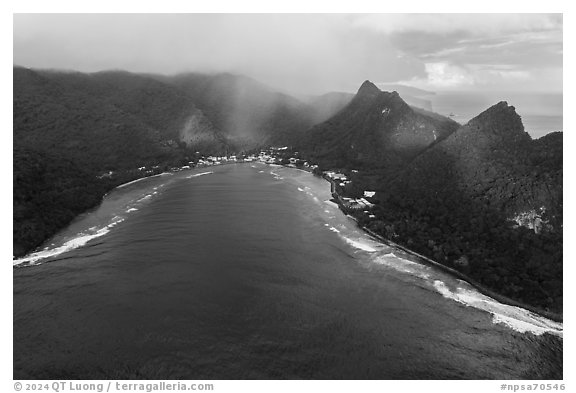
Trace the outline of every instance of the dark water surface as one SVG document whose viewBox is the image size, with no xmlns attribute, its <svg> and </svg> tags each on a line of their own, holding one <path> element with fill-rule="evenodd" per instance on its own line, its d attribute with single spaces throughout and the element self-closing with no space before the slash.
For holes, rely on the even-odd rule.
<svg viewBox="0 0 576 393">
<path fill-rule="evenodd" d="M 324 180 L 299 171 L 256 164 L 238 164 L 149 178 L 114 190 L 98 209 L 81 217 L 54 239 L 48 249 L 14 263 L 14 378 L 151 379 L 275 379 L 279 378 L 322 379 L 562 378 L 562 326 L 518 308 L 505 306 L 478 293 L 463 282 L 415 262 L 414 258 L 371 240 L 329 202 L 329 186 Z"/>
</svg>

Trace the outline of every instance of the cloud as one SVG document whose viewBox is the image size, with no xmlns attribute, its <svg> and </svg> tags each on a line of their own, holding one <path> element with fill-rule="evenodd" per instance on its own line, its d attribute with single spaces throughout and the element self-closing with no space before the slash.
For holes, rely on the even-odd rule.
<svg viewBox="0 0 576 393">
<path fill-rule="evenodd" d="M 475 81 L 473 77 L 469 71 L 462 67 L 461 67 L 447 63 L 443 63 L 426 63 L 425 67 L 427 75 L 427 81 L 430 86 L 449 88 L 457 86 L 460 87 L 466 85 L 473 85 Z"/>
<path fill-rule="evenodd" d="M 340 18 L 329 15 L 241 14 L 126 14 L 64 14 L 43 15 L 14 15 L 14 60 L 16 64 L 41 68 L 62 68 L 89 71 L 117 68 L 140 72 L 174 73 L 187 71 L 234 72 L 247 74 L 277 87 L 294 90 L 321 92 L 328 90 L 354 90 L 366 79 L 395 80 L 424 74 L 424 66 L 414 59 L 401 56 L 401 52 L 394 47 L 385 36 L 370 31 L 353 29 Z"/>
<path fill-rule="evenodd" d="M 473 87 L 483 89 L 505 88 L 507 89 L 540 91 L 545 90 L 562 91 L 563 40 L 561 15 L 515 14 L 517 15 L 474 15 L 473 19 L 466 15 L 440 15 L 436 18 L 432 15 L 417 16 L 412 20 L 413 24 L 406 24 L 404 17 L 385 29 L 395 47 L 407 56 L 420 60 L 425 64 L 427 77 L 415 77 L 406 82 L 422 88 L 452 89 Z M 371 22 L 371 30 L 378 30 Z"/>
<path fill-rule="evenodd" d="M 538 31 L 562 29 L 562 14 L 556 14 L 371 14 L 369 15 L 359 15 L 353 19 L 353 24 L 358 27 L 366 28 L 388 34 L 414 32 L 430 33 L 443 35 L 457 32 L 461 34 L 475 36 L 498 35 L 522 31 Z"/>
<path fill-rule="evenodd" d="M 321 93 L 334 90 L 355 91 L 362 82 L 367 79 L 389 83 L 400 81 L 417 81 L 424 88 L 467 88 L 505 82 L 511 89 L 524 89 L 548 86 L 561 90 L 562 55 L 562 15 L 535 14 L 277 14 L 15 14 L 14 19 L 14 62 L 20 65 L 39 68 L 63 68 L 89 72 L 107 69 L 123 69 L 135 72 L 174 73 L 191 71 L 210 72 L 233 72 L 246 74 L 277 88 L 299 93 Z M 538 74 L 543 80 L 531 80 Z"/>
</svg>

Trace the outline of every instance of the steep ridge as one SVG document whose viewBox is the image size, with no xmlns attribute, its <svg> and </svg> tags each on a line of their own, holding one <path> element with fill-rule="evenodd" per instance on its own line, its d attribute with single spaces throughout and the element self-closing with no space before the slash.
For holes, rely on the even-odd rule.
<svg viewBox="0 0 576 393">
<path fill-rule="evenodd" d="M 14 253 L 19 256 L 31 250 L 80 213 L 98 203 L 102 195 L 120 183 L 142 175 L 133 169 L 158 164 L 165 166 L 187 162 L 194 151 L 205 153 L 237 152 L 271 144 L 293 145 L 301 152 L 301 157 L 328 169 L 361 170 L 351 175 L 355 191 L 376 190 L 374 220 L 360 213 L 359 222 L 379 234 L 467 274 L 489 288 L 517 300 L 560 313 L 562 305 L 562 133 L 553 133 L 534 141 L 529 137 L 513 107 L 501 101 L 463 126 L 438 114 L 409 106 L 396 92 L 383 92 L 367 80 L 349 102 L 345 95 L 327 96 L 306 104 L 248 78 L 227 74 L 208 75 L 188 74 L 171 77 L 132 74 L 118 71 L 90 74 L 38 71 L 14 67 Z M 126 174 L 115 178 L 101 176 L 109 171 Z M 315 127 L 313 123 L 327 116 L 332 116 Z"/>
<path fill-rule="evenodd" d="M 383 171 L 392 173 L 410 161 L 413 157 L 426 148 L 450 135 L 459 125 L 448 118 L 442 118 L 438 115 L 430 116 L 423 111 L 416 111 L 406 104 L 396 92 L 383 92 L 367 80 L 362 85 L 356 95 L 348 105 L 327 121 L 315 126 L 301 135 L 301 139 L 297 146 L 312 160 L 324 167 L 341 167 L 378 168 Z"/>
<path fill-rule="evenodd" d="M 400 84 L 379 84 L 381 90 L 390 91 L 397 91 L 404 101 L 413 107 L 429 111 L 433 110 L 431 102 L 429 98 L 435 95 L 436 93 L 429 91 L 424 90 L 413 87 Z"/>
<path fill-rule="evenodd" d="M 504 102 L 500 102 L 482 113 L 441 142 L 435 145 L 413 160 L 396 180 L 389 185 L 391 190 L 402 189 L 405 194 L 420 194 L 422 189 L 433 190 L 441 195 L 457 192 L 463 193 L 467 197 L 483 203 L 511 218 L 524 212 L 544 210 L 550 212 L 556 212 L 561 201 L 561 162 L 556 159 L 555 164 L 546 169 L 536 159 L 546 151 L 553 157 L 562 157 L 561 148 L 561 141 L 548 149 L 542 149 L 542 143 L 533 141 L 525 131 L 520 117 L 513 107 Z M 556 172 L 560 170 L 560 176 L 554 176 Z M 554 177 L 554 183 L 550 181 Z"/>
<path fill-rule="evenodd" d="M 378 206 L 375 212 L 377 219 L 365 224 L 377 232 L 433 259 L 465 273 L 489 288 L 516 300 L 544 309 L 562 313 L 562 133 L 555 133 L 534 141 L 525 133 L 520 116 L 505 102 L 500 102 L 482 113 L 442 141 L 428 148 L 415 158 L 392 179 L 381 183 L 377 194 Z"/>
</svg>

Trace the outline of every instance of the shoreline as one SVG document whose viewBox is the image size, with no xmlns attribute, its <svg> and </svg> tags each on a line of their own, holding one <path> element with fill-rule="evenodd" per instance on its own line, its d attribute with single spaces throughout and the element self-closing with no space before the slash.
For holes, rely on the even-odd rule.
<svg viewBox="0 0 576 393">
<path fill-rule="evenodd" d="M 373 239 L 387 246 L 395 248 L 404 252 L 414 257 L 418 263 L 434 267 L 467 283 L 482 294 L 487 296 L 503 304 L 524 309 L 541 316 L 556 322 L 563 323 L 563 314 L 559 314 L 554 312 L 543 310 L 538 308 L 507 297 L 496 292 L 484 286 L 465 274 L 431 259 L 390 240 L 384 238 L 366 227 L 360 225 L 356 218 L 346 213 L 339 201 L 333 202 L 337 204 L 341 213 L 355 221 L 357 226 Z M 307 171 L 303 169 L 289 167 L 282 165 L 282 167 L 289 169 L 295 169 L 312 174 L 314 176 L 321 178 L 330 183 L 330 181 L 322 176 L 316 176 L 311 171 Z"/>
<path fill-rule="evenodd" d="M 563 315 L 548 311 L 539 309 L 536 307 L 525 304 L 507 297 L 487 288 L 473 279 L 462 273 L 448 266 L 446 266 L 427 257 L 394 242 L 384 238 L 369 229 L 358 224 L 358 227 L 376 240 L 388 246 L 396 248 L 414 257 L 425 264 L 439 269 L 467 283 L 484 295 L 485 295 L 503 304 L 512 306 L 522 308 L 556 322 L 563 323 Z"/>
<path fill-rule="evenodd" d="M 415 257 L 416 261 L 425 265 L 432 266 L 463 281 L 464 281 L 483 294 L 492 298 L 500 303 L 525 309 L 555 322 L 563 323 L 563 314 L 560 314 L 540 309 L 512 299 L 491 290 L 464 274 L 448 266 L 446 266 L 390 240 L 384 238 L 366 227 L 360 225 L 356 218 L 346 213 L 343 209 L 341 203 L 335 201 L 341 213 L 355 221 L 357 227 L 367 234 L 373 239 L 387 246 L 395 248 Z M 150 176 L 145 176 L 120 185 L 115 187 L 111 191 L 145 179 L 165 175 L 171 175 L 176 172 L 162 172 L 162 173 Z M 315 177 L 319 177 L 330 183 L 326 178 L 314 174 L 310 171 L 304 169 L 289 167 L 284 165 L 274 164 L 276 166 L 308 173 Z M 13 261 L 24 259 L 42 250 L 41 246 L 22 256 L 13 259 Z M 101 204 L 103 199 L 109 194 L 110 191 L 101 197 L 102 199 L 98 205 L 80 214 L 73 219 L 74 220 L 84 214 L 88 213 Z M 198 166 L 190 169 L 204 169 L 209 166 Z M 244 164 L 253 162 L 235 162 L 225 164 Z M 264 162 L 255 161 L 269 166 L 273 165 Z"/>
<path fill-rule="evenodd" d="M 13 262 L 13 268 L 19 268 L 35 266 L 34 263 L 21 266 L 24 262 L 14 263 L 16 262 L 30 260 L 45 259 L 46 257 L 37 258 L 36 255 L 46 251 L 46 246 L 56 235 L 82 217 L 95 211 L 100 207 L 107 196 L 114 191 L 119 190 L 125 187 L 139 182 L 143 180 L 164 176 L 173 175 L 182 171 L 194 170 L 198 167 L 185 169 L 178 171 L 166 171 L 152 175 L 145 175 L 118 185 L 112 188 L 101 196 L 97 204 L 82 212 L 73 217 L 68 223 L 46 239 L 38 246 L 22 255 L 13 255 L 12 264 Z M 100 229 L 100 231 L 109 230 L 108 226 Z M 100 233 L 92 238 L 95 238 L 101 236 L 106 233 Z M 67 247 L 66 243 L 59 247 Z M 75 241 L 75 239 L 71 239 L 71 241 Z M 112 224 L 113 227 L 116 224 Z"/>
<path fill-rule="evenodd" d="M 152 178 L 165 175 L 173 174 L 173 172 L 163 172 L 158 174 L 145 176 L 137 178 L 134 180 L 124 183 L 121 184 L 115 187 L 114 189 L 119 189 L 127 186 L 141 181 L 148 178 Z"/>
</svg>

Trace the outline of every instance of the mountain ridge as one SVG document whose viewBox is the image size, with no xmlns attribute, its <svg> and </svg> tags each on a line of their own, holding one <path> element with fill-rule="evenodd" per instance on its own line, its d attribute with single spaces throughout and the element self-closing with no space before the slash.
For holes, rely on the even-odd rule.
<svg viewBox="0 0 576 393">
<path fill-rule="evenodd" d="M 147 75 L 115 71 L 87 74 L 71 72 L 32 70 L 16 67 L 13 71 L 14 87 L 14 202 L 14 255 L 21 255 L 35 248 L 80 213 L 100 202 L 102 196 L 120 183 L 143 175 L 135 168 L 144 167 L 168 168 L 187 164 L 199 154 L 240 153 L 270 145 L 289 146 L 299 151 L 300 158 L 323 169 L 343 170 L 350 177 L 354 194 L 375 189 L 373 219 L 360 212 L 359 223 L 383 236 L 467 274 L 488 287 L 514 299 L 558 311 L 562 306 L 562 133 L 556 133 L 534 140 L 525 132 L 521 117 L 505 100 L 494 105 L 463 125 L 436 113 L 410 106 L 397 92 L 381 91 L 373 82 L 365 81 L 354 96 L 336 93 L 302 101 L 271 89 L 253 79 L 227 74 L 208 75 L 191 73 L 174 76 Z"/>
<path fill-rule="evenodd" d="M 375 220 L 369 221 L 360 216 L 359 221 L 375 232 L 448 266 L 466 274 L 483 285 L 511 298 L 547 310 L 562 311 L 562 133 L 557 133 L 533 141 L 525 131 L 520 116 L 504 101 L 489 108 L 442 140 L 426 148 L 391 177 L 377 181 Z"/>
<path fill-rule="evenodd" d="M 349 165 L 360 167 L 371 166 L 386 168 L 392 172 L 437 140 L 444 138 L 456 129 L 458 124 L 450 119 L 437 115 L 435 117 L 429 116 L 423 111 L 414 110 L 395 92 L 383 92 L 370 81 L 365 81 L 350 102 L 333 117 L 300 134 L 301 139 L 297 147 L 315 161 L 326 167 L 339 167 Z"/>
<path fill-rule="evenodd" d="M 221 155 L 253 149 L 272 143 L 289 143 L 297 129 L 310 127 L 318 116 L 329 116 L 339 107 L 322 108 L 322 115 L 316 105 L 307 105 L 282 93 L 278 93 L 251 78 L 229 74 L 204 75 L 195 73 L 186 85 L 180 85 L 177 77 L 132 73 L 118 70 L 89 73 L 55 70 L 38 70 L 15 66 L 13 70 L 13 130 L 14 170 L 14 201 L 13 233 L 14 255 L 21 255 L 37 247 L 76 215 L 97 204 L 102 196 L 116 185 L 143 175 L 136 168 L 165 168 L 186 165 L 199 153 Z M 65 179 L 48 183 L 41 180 L 43 176 L 51 176 L 50 171 L 60 172 Z M 248 132 L 255 128 L 255 133 L 247 136 L 233 132 L 236 124 Z M 50 159 L 49 171 L 40 170 L 38 163 Z M 70 203 L 70 184 L 85 184 L 85 187 L 73 186 L 74 197 Z M 51 195 L 50 202 L 42 198 L 42 194 Z M 74 172 L 73 167 L 83 168 Z"/>
</svg>

